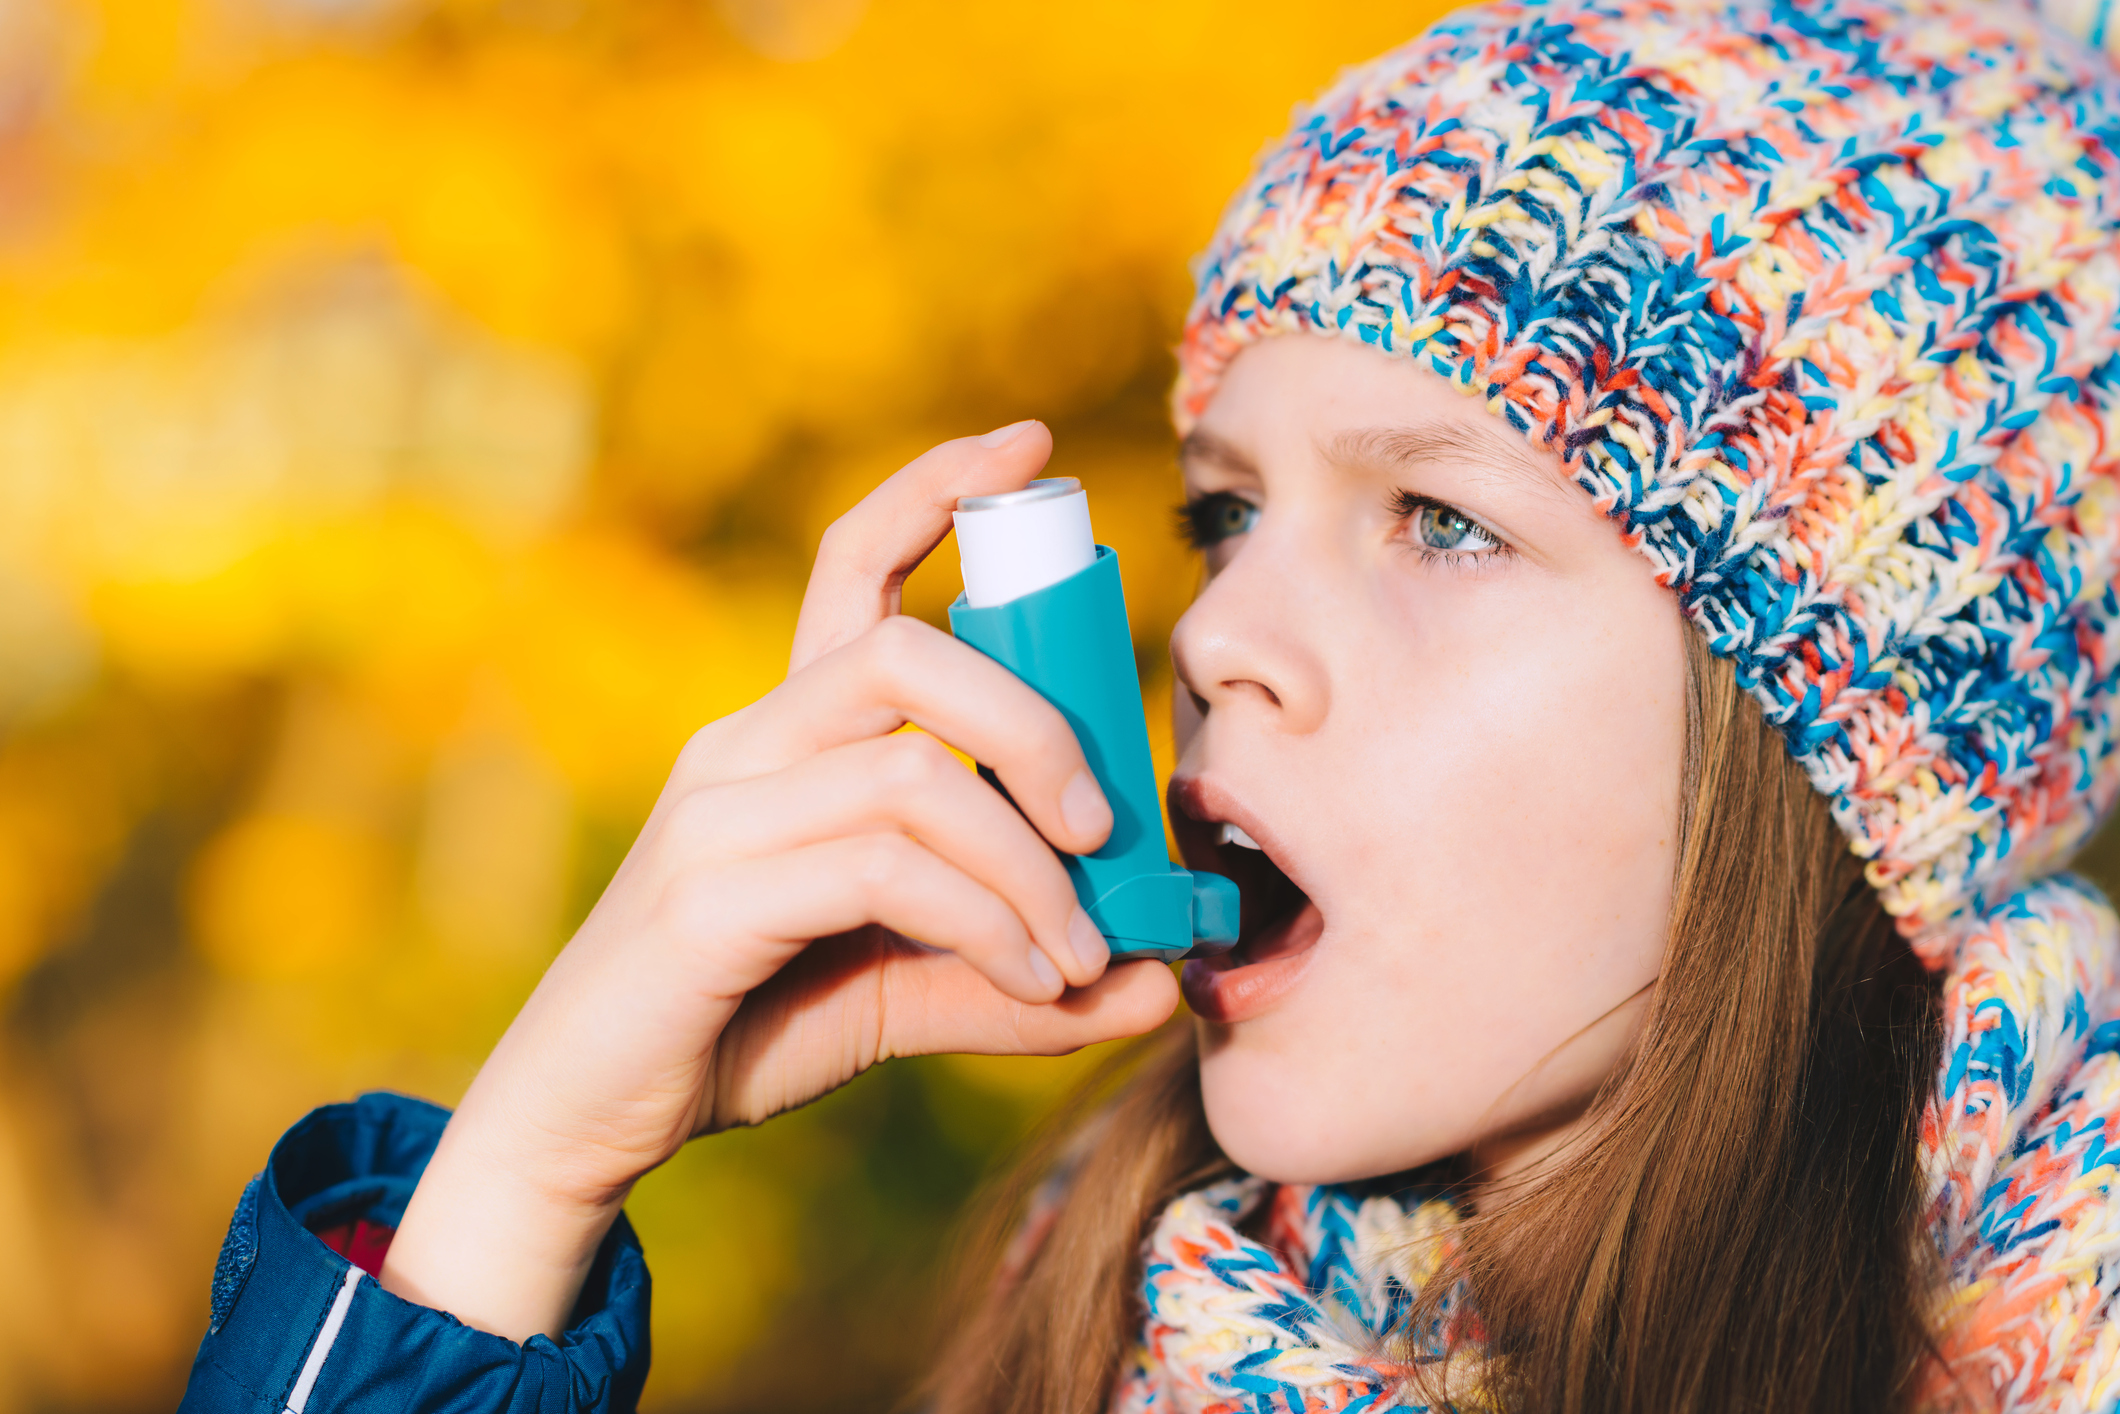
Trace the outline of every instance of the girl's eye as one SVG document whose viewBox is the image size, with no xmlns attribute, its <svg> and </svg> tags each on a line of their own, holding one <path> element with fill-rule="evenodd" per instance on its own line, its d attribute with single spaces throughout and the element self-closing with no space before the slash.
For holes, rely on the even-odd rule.
<svg viewBox="0 0 2120 1414">
<path fill-rule="evenodd" d="M 1255 527 L 1260 512 L 1257 506 L 1229 492 L 1212 492 L 1188 501 L 1179 509 L 1180 534 L 1193 548 L 1204 550 L 1231 538 L 1248 533 Z"/>
<path fill-rule="evenodd" d="M 1425 553 L 1452 555 L 1481 555 L 1502 548 L 1502 542 L 1481 524 L 1450 506 L 1429 501 L 1423 501 L 1410 508 L 1412 534 L 1419 548 Z"/>
</svg>

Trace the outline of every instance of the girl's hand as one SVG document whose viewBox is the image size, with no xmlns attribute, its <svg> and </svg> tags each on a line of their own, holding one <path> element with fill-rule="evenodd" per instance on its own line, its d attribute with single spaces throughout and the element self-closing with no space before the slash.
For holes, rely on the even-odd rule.
<svg viewBox="0 0 2120 1414">
<path fill-rule="evenodd" d="M 701 730 L 684 749 L 655 809 L 603 897 L 545 976 L 470 1088 L 417 1188 L 382 1271 L 385 1288 L 512 1339 L 561 1332 L 601 1239 L 635 1181 L 692 1137 L 803 1105 L 885 1058 L 942 1051 L 1049 1055 L 1152 1028 L 1172 1012 L 1178 992 L 1167 967 L 1135 964 L 1106 970 L 1107 950 L 1047 842 L 1080 853 L 1102 844 L 1111 812 L 1061 714 L 995 662 L 897 611 L 903 579 L 945 536 L 956 499 L 1022 487 L 1047 461 L 1051 436 L 1034 421 L 937 447 L 887 481 L 826 533 L 802 608 L 788 680 L 760 701 Z M 1022 813 L 950 755 L 942 740 L 995 769 Z"/>
</svg>

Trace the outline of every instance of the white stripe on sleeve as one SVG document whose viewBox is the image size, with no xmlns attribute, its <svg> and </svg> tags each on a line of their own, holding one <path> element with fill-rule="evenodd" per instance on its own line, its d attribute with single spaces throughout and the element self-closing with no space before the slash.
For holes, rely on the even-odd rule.
<svg viewBox="0 0 2120 1414">
<path fill-rule="evenodd" d="M 286 1404 L 285 1414 L 303 1414 L 318 1377 L 342 1326 L 357 1286 L 364 1274 L 359 1267 L 349 1264 L 333 1304 L 311 1348 Z"/>
</svg>

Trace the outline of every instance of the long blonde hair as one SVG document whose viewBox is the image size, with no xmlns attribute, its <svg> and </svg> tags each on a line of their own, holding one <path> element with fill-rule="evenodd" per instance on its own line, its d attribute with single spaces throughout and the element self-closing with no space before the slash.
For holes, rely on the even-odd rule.
<svg viewBox="0 0 2120 1414">
<path fill-rule="evenodd" d="M 1927 1314 L 1933 1281 L 1916 1160 L 1917 1127 L 1935 1075 L 1937 989 L 1902 945 L 1819 797 L 1729 670 L 1689 632 L 1687 730 L 1674 901 L 1664 967 L 1634 1053 L 1595 1101 L 1585 1134 L 1506 1197 L 1468 1211 L 1447 1277 L 1468 1282 L 1482 1331 L 1482 1398 L 1518 1414 L 1599 1414 L 1603 1411 L 1888 1411 L 1907 1408 L 1932 1349 Z M 928 1389 L 936 1414 L 1098 1414 L 1140 1323 L 1140 1241 L 1172 1198 L 1229 1170 L 1203 1119 L 1191 1029 L 1181 1024 L 1139 1045 L 1088 1088 L 982 1204 L 946 1349 Z M 1029 1193 L 1065 1160 L 1067 1190 L 1042 1234 L 1017 1232 Z M 1426 1395 L 1441 1404 L 1464 1361 L 1426 1365 Z M 1420 1296 L 1408 1328 L 1423 1327 L 1453 1282 L 1438 1279 Z"/>
</svg>

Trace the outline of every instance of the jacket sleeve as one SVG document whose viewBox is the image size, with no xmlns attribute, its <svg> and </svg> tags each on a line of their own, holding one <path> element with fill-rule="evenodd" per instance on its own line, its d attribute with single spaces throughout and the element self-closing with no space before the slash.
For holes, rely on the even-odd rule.
<svg viewBox="0 0 2120 1414">
<path fill-rule="evenodd" d="M 418 1100 L 378 1093 L 313 1111 L 285 1135 L 241 1197 L 214 1273 L 210 1325 L 198 1352 L 180 1414 L 619 1414 L 634 1410 L 647 1372 L 650 1281 L 641 1249 L 623 1215 L 603 1243 L 569 1328 L 558 1343 L 541 1334 L 519 1345 L 388 1293 L 358 1261 L 379 1268 L 381 1252 L 442 1132 L 448 1112 Z M 316 1234 L 327 1231 L 357 1259 L 351 1262 Z"/>
</svg>

